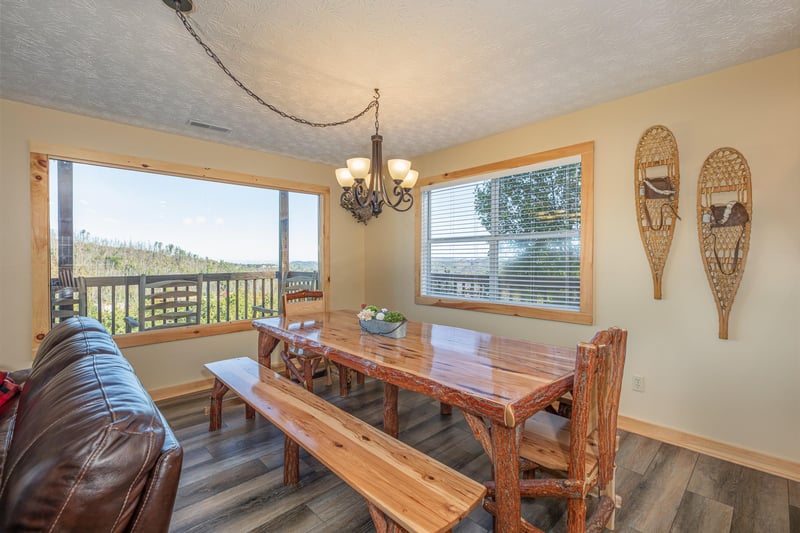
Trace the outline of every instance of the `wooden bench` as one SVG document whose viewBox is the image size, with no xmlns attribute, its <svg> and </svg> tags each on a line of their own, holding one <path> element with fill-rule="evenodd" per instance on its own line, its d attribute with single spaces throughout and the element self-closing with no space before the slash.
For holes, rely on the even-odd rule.
<svg viewBox="0 0 800 533">
<path fill-rule="evenodd" d="M 471 511 L 482 499 L 486 490 L 484 486 L 347 413 L 273 371 L 248 358 L 237 358 L 204 365 L 216 378 L 211 400 L 211 431 L 221 428 L 221 401 L 226 391 L 231 390 L 248 405 L 280 429 L 285 435 L 284 462 L 284 484 L 296 484 L 299 480 L 299 446 L 305 449 L 366 499 L 377 532 L 402 531 L 427 532 L 448 531 Z"/>
</svg>

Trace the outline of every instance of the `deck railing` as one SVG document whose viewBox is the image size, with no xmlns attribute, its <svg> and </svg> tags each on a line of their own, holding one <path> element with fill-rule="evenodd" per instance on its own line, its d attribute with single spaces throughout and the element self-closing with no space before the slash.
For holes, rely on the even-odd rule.
<svg viewBox="0 0 800 533">
<path fill-rule="evenodd" d="M 580 296 L 580 279 L 574 279 L 539 275 L 527 276 L 500 276 L 494 279 L 487 274 L 459 274 L 438 272 L 428 274 L 428 283 L 426 295 L 432 296 L 462 298 L 470 300 L 487 301 L 536 303 L 545 305 L 556 302 L 560 304 L 566 300 L 578 301 Z"/>
<path fill-rule="evenodd" d="M 96 318 L 113 334 L 126 333 L 124 317 L 138 318 L 138 307 L 140 275 L 129 276 L 116 276 L 78 277 L 74 288 L 60 287 L 58 278 L 51 279 L 52 322 L 55 323 L 69 316 L 80 315 Z M 280 275 L 273 271 L 261 272 L 206 273 L 202 275 L 201 323 L 208 324 L 258 318 L 279 313 L 280 287 Z M 316 272 L 300 273 L 291 271 L 287 277 L 287 284 L 294 280 L 312 277 L 314 286 L 318 277 Z M 148 283 L 182 278 L 180 274 L 147 275 Z"/>
</svg>

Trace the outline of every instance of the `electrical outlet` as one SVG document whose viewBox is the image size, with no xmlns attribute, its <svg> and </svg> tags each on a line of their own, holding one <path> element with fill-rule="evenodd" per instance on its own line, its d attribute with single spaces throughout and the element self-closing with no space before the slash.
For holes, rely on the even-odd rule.
<svg viewBox="0 0 800 533">
<path fill-rule="evenodd" d="M 638 375 L 633 375 L 632 382 L 632 387 L 634 391 L 643 392 L 645 391 L 645 380 L 644 376 Z"/>
</svg>

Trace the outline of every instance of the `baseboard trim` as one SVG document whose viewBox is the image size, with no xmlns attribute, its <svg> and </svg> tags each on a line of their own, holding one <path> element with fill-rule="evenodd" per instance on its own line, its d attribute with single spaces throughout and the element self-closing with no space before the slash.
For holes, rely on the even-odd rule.
<svg viewBox="0 0 800 533">
<path fill-rule="evenodd" d="M 150 390 L 148 392 L 154 401 L 160 401 L 207 390 L 210 391 L 213 387 L 214 381 L 213 377 L 201 380 Z"/>
<path fill-rule="evenodd" d="M 209 391 L 213 388 L 214 378 L 207 378 L 199 380 L 181 384 L 154 389 L 147 390 L 151 397 L 156 402 L 194 393 L 205 391 Z M 279 373 L 284 373 L 285 366 L 281 360 L 279 364 L 273 364 L 273 370 Z"/>
<path fill-rule="evenodd" d="M 759 452 L 723 443 L 667 427 L 620 415 L 618 422 L 618 427 L 624 430 L 734 463 L 796 481 L 800 481 L 800 463 L 791 461 Z"/>
</svg>

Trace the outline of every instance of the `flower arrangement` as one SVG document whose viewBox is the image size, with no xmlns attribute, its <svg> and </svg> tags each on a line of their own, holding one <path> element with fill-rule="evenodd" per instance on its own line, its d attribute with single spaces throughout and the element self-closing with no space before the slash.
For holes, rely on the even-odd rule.
<svg viewBox="0 0 800 533">
<path fill-rule="evenodd" d="M 386 322 L 395 323 L 401 322 L 405 320 L 405 316 L 401 313 L 396 311 L 390 311 L 385 308 L 380 308 L 370 305 L 362 304 L 362 310 L 357 315 L 360 320 L 368 321 L 373 319 Z"/>
<path fill-rule="evenodd" d="M 361 329 L 369 333 L 374 333 L 393 338 L 400 338 L 405 337 L 407 323 L 404 315 L 399 312 L 364 304 L 361 310 L 357 315 L 360 322 Z"/>
</svg>

